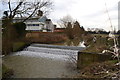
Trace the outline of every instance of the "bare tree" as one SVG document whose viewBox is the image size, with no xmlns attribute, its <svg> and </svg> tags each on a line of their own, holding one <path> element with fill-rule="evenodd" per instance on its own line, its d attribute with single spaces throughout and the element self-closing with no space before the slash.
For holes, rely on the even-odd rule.
<svg viewBox="0 0 120 80">
<path fill-rule="evenodd" d="M 110 25 L 111 30 L 109 36 L 112 40 L 113 38 L 113 44 L 114 42 L 113 46 L 111 46 L 110 50 L 103 50 L 102 54 L 103 53 L 107 53 L 105 52 L 111 53 L 115 56 L 113 57 L 117 57 L 118 61 L 119 68 L 120 66 L 120 50 L 118 42 L 118 40 L 115 34 L 116 30 L 115 27 L 113 27 L 111 19 L 108 11 L 106 3 L 105 2 L 106 12 L 108 16 L 109 20 L 111 27 Z"/>
<path fill-rule="evenodd" d="M 35 0 L 28 2 L 28 0 L 16 0 L 16 2 L 11 1 L 13 0 L 9 0 L 5 3 L 8 3 L 3 5 L 8 6 L 8 10 L 4 11 L 6 17 L 10 19 L 12 19 L 17 16 L 20 17 L 24 17 L 25 19 L 24 18 L 23 22 L 30 18 L 30 17 L 35 16 L 36 16 L 39 10 L 39 13 L 41 9 L 43 12 L 44 13 L 48 12 L 51 8 L 52 4 L 53 3 L 49 0 Z"/>
<path fill-rule="evenodd" d="M 17 32 L 16 34 L 16 30 L 12 23 L 13 23 L 13 19 L 16 17 L 24 17 L 22 22 L 23 22 L 34 16 L 38 16 L 37 14 L 38 12 L 40 17 L 42 13 L 43 14 L 49 11 L 52 5 L 52 2 L 49 0 L 32 0 L 34 1 L 30 0 L 29 1 L 27 0 L 6 0 L 5 2 L 5 0 L 1 2 L 5 3 L 3 4 L 6 8 L 7 6 L 7 9 L 3 9 L 4 11 L 4 13 L 2 14 L 4 14 L 2 22 L 2 26 L 4 29 L 4 35 L 2 36 L 3 38 L 2 42 L 3 41 L 2 47 L 3 47 L 2 51 L 4 54 L 8 54 L 8 53 L 12 52 L 13 48 L 12 50 L 14 41 L 16 38 L 17 40 L 16 36 Z"/>
<path fill-rule="evenodd" d="M 68 23 L 69 22 L 73 24 L 74 20 L 70 15 L 67 15 L 65 16 L 58 21 L 58 24 L 61 26 L 59 27 L 63 27 L 66 28 Z"/>
</svg>

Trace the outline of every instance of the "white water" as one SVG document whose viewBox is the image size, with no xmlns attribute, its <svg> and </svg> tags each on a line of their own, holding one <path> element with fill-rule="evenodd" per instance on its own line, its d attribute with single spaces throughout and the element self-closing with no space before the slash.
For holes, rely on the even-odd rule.
<svg viewBox="0 0 120 80">
<path fill-rule="evenodd" d="M 77 61 L 77 53 L 78 51 L 77 50 L 73 50 L 59 49 L 50 48 L 36 47 L 29 46 L 29 47 L 22 51 L 16 53 L 13 55 L 18 55 L 32 57 L 40 57 L 53 59 L 57 60 L 56 59 L 64 60 L 68 60 L 72 57 L 75 57 Z"/>
<path fill-rule="evenodd" d="M 14 71 L 14 76 L 12 77 L 17 78 L 59 78 L 57 77 L 62 78 L 66 78 L 64 77 L 70 78 L 74 76 L 77 72 L 72 69 L 75 69 L 76 68 L 73 63 L 72 61 L 73 58 L 77 59 L 77 54 L 78 50 L 74 50 L 60 49 L 50 48 L 40 47 L 36 47 L 30 46 L 28 47 L 22 51 L 14 53 L 13 55 L 7 56 L 3 58 L 4 63 L 10 68 L 12 68 Z"/>
</svg>

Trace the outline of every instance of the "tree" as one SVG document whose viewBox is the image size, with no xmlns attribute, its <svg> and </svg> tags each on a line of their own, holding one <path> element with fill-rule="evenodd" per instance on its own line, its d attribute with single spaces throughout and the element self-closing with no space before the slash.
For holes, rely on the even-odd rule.
<svg viewBox="0 0 120 80">
<path fill-rule="evenodd" d="M 12 22 L 15 17 L 22 17 L 20 18 L 24 17 L 23 21 L 21 22 L 24 22 L 30 18 L 34 16 L 40 16 L 44 13 L 48 12 L 50 9 L 52 5 L 52 2 L 49 0 L 34 0 L 30 2 L 27 2 L 27 0 L 16 0 L 16 2 L 13 2 L 12 0 L 9 0 L 5 1 L 1 1 L 6 3 L 8 3 L 3 5 L 8 6 L 7 10 L 5 10 L 3 14 L 4 14 L 3 18 L 1 19 L 3 20 L 2 23 L 3 21 L 2 26 L 3 24 L 2 28 L 4 29 L 3 32 L 4 36 L 3 34 L 2 38 L 3 36 L 3 40 L 2 40 L 4 44 L 3 45 L 4 47 L 2 51 L 6 54 L 12 51 L 12 46 L 14 41 L 12 40 L 14 40 L 13 36 L 17 34 L 16 33 L 17 31 L 19 35 L 18 26 L 16 29 L 13 25 L 13 22 Z"/>
<path fill-rule="evenodd" d="M 70 15 L 67 15 L 63 17 L 63 19 L 62 17 L 58 23 L 60 26 L 61 27 L 66 28 L 68 24 L 68 22 L 72 22 L 70 23 L 73 24 L 74 20 Z"/>
<path fill-rule="evenodd" d="M 4 11 L 4 13 L 6 16 L 7 17 L 10 19 L 12 19 L 16 16 L 21 17 L 26 17 L 23 21 L 23 22 L 27 20 L 28 19 L 33 16 L 37 16 L 37 13 L 41 13 L 41 10 L 45 13 L 49 11 L 51 7 L 52 3 L 50 0 L 34 0 L 30 2 L 28 2 L 25 0 L 16 0 L 16 2 L 12 2 L 12 0 L 10 0 L 6 3 L 8 4 L 4 6 L 8 6 L 8 10 Z"/>
<path fill-rule="evenodd" d="M 25 28 L 26 30 L 26 24 L 22 22 L 16 22 L 18 23 L 14 23 L 13 25 L 15 29 L 18 34 L 17 38 L 18 37 L 24 37 L 26 32 Z"/>
<path fill-rule="evenodd" d="M 74 38 L 77 37 L 78 37 L 78 38 L 82 36 L 83 33 L 84 35 L 84 28 L 82 27 L 80 27 L 80 25 L 78 21 L 77 20 L 74 24 L 73 28 L 73 32 Z"/>
<path fill-rule="evenodd" d="M 120 30 L 118 30 L 117 33 L 118 34 L 120 35 Z"/>
<path fill-rule="evenodd" d="M 120 48 L 120 34 L 118 37 L 118 45 Z"/>
<path fill-rule="evenodd" d="M 69 39 L 73 39 L 74 38 L 73 35 L 73 31 L 71 22 L 69 22 L 68 21 L 67 26 L 65 30 L 65 32 L 69 38 Z"/>
</svg>

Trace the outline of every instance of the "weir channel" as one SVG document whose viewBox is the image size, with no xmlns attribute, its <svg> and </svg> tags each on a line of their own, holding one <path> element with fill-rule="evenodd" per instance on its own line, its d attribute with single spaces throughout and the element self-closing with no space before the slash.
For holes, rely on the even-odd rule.
<svg viewBox="0 0 120 80">
<path fill-rule="evenodd" d="M 11 55 L 3 57 L 3 61 L 7 67 L 13 69 L 14 73 L 13 77 L 16 78 L 71 78 L 78 73 L 75 70 L 76 66 L 73 64 L 75 64 L 75 60 L 77 60 L 77 55 L 78 51 L 84 50 L 86 48 L 82 47 L 77 47 L 59 46 L 55 45 L 39 44 L 32 44 L 26 48 L 22 51 L 16 52 Z"/>
</svg>

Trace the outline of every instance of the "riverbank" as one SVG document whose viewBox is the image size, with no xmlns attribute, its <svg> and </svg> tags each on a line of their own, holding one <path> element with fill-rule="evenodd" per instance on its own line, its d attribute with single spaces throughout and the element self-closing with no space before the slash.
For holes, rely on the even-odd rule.
<svg viewBox="0 0 120 80">
<path fill-rule="evenodd" d="M 79 70 L 79 74 L 78 77 L 83 78 L 94 78 L 99 79 L 100 78 L 105 79 L 108 78 L 106 79 L 118 78 L 115 80 L 118 80 L 120 76 L 118 75 L 120 74 L 117 75 L 116 73 L 120 73 L 120 69 L 119 65 L 116 65 L 117 61 L 118 60 L 110 60 L 108 61 L 107 61 L 100 63 L 97 62 L 86 67 L 84 67 L 84 69 Z"/>
<path fill-rule="evenodd" d="M 7 42 L 8 43 L 10 44 L 2 44 L 3 48 L 2 53 L 3 55 L 7 55 L 11 53 L 12 52 L 20 51 L 27 47 L 28 46 L 32 43 L 48 44 L 59 43 L 66 42 L 64 41 L 68 40 L 67 36 L 63 33 L 58 33 L 44 32 L 36 32 L 38 33 L 34 32 L 29 32 L 31 33 L 27 33 L 25 37 L 23 37 L 15 39 L 11 42 Z M 6 41 L 4 37 L 3 39 L 3 43 L 5 43 Z M 7 46 L 12 46 L 8 48 Z"/>
<path fill-rule="evenodd" d="M 29 68 L 31 72 L 32 72 L 33 72 L 33 74 L 27 75 L 29 72 L 30 74 L 30 72 L 25 70 L 27 73 L 20 76 L 16 76 L 19 77 L 28 77 L 26 76 L 30 77 L 34 75 L 35 78 L 39 76 L 36 75 L 42 75 L 44 78 L 49 77 L 56 78 L 56 77 L 50 74 L 51 72 L 51 70 L 53 70 L 53 72 L 59 73 L 59 69 L 60 68 L 61 68 L 60 66 L 65 65 L 64 64 L 64 61 L 62 64 L 61 63 L 61 61 L 51 59 L 41 58 L 41 56 L 39 60 L 37 53 L 33 53 L 33 55 L 37 55 L 35 56 L 31 58 L 31 57 L 22 56 L 21 58 L 21 55 L 17 55 L 16 57 L 14 56 L 7 60 L 7 64 L 8 68 L 11 64 L 14 65 L 10 68 L 19 67 L 15 69 L 14 68 L 15 74 L 17 74 L 18 75 L 24 73 L 17 70 L 21 68 L 16 65 L 22 66 L 22 67 L 27 69 L 28 68 L 27 64 L 28 65 L 35 68 L 37 68 L 37 69 L 35 69 L 36 72 L 37 70 L 38 69 L 41 69 L 37 71 L 39 71 L 41 73 L 35 72 L 35 73 L 32 71 L 31 70 L 33 68 Z M 100 78 L 101 76 L 105 76 L 112 73 L 117 73 L 115 72 L 119 69 L 118 68 L 117 66 L 113 66 L 116 64 L 114 62 L 109 64 L 109 62 L 105 62 L 101 63 L 95 63 L 91 65 L 87 66 L 87 67 L 80 71 L 80 74 L 78 74 L 75 77 L 82 78 Z M 48 34 L 44 33 L 46 34 L 40 34 L 44 37 L 39 37 L 40 35 L 32 37 L 27 37 L 28 42 L 32 41 L 32 40 L 36 42 L 34 43 L 46 43 L 44 44 L 56 43 L 57 41 L 58 40 L 58 44 L 59 42 L 65 42 L 60 40 L 59 39 L 61 37 L 57 35 L 61 35 L 61 34 L 57 34 L 56 36 L 53 36 L 53 32 L 52 34 Z M 97 35 L 96 34 L 97 38 L 97 39 L 96 43 L 90 42 L 93 43 L 89 45 L 93 45 L 89 47 L 88 46 L 86 50 L 83 51 L 87 52 L 92 52 L 101 53 L 102 50 L 105 49 L 104 46 L 108 45 L 106 41 L 106 35 L 105 37 L 101 37 Z M 24 43 L 18 42 L 19 43 L 15 43 L 15 46 L 24 46 Z M 55 69 L 48 70 L 48 68 L 50 64 L 50 69 L 51 68 L 55 66 L 53 65 L 55 65 L 59 66 L 60 67 L 56 67 L 55 68 Z M 74 72 L 74 70 L 72 74 L 71 72 L 73 71 L 69 71 L 71 77 L 72 76 L 74 78 L 74 74 L 75 76 L 76 74 L 77 73 L 73 74 Z M 63 76 L 64 74 L 63 78 L 66 77 L 70 78 L 69 77 L 69 75 L 66 75 L 65 76 L 66 72 L 65 73 L 65 75 L 64 72 L 63 71 Z M 43 71 L 41 72 L 40 70 L 43 68 L 44 70 L 46 69 L 47 71 Z M 112 70 L 110 69 L 114 70 L 114 71 L 107 73 L 106 72 Z M 106 71 L 105 72 L 103 68 L 105 65 L 105 70 L 108 70 Z M 57 76 L 60 78 L 62 77 L 57 75 L 56 75 L 57 74 L 53 74 Z M 15 50 L 19 50 L 19 49 L 20 48 L 13 47 L 17 49 Z M 32 61 L 28 59 L 30 59 L 34 58 L 32 59 L 36 61 Z M 43 76 L 43 75 L 44 74 L 48 75 L 47 76 Z M 55 37 L 57 38 L 59 38 L 55 40 L 54 39 Z M 76 40 L 71 43 L 73 44 L 72 45 L 74 44 L 72 43 L 77 41 Z M 12 63 L 8 61 L 13 61 L 13 63 Z M 24 63 L 21 63 L 25 61 L 28 61 Z M 95 70 L 95 73 L 93 73 L 93 70 Z M 43 73 L 45 72 L 49 73 L 49 74 Z M 20 49 L 21 50 L 25 47 L 23 47 Z M 51 38 L 49 39 L 47 41 L 47 38 Z M 29 50 L 27 54 L 31 53 L 29 52 Z M 43 51 L 38 51 L 39 53 Z M 46 54 L 45 54 L 42 56 L 46 56 Z M 44 69 L 43 67 L 43 64 L 45 67 Z M 34 64 L 34 63 L 38 63 L 39 64 Z M 62 37 L 63 37 L 64 33 L 63 35 L 62 33 Z M 20 62 L 19 64 L 16 62 Z M 35 66 L 39 66 L 39 68 L 37 67 Z M 61 72 L 62 70 L 63 69 L 60 69 Z M 41 41 L 38 40 L 41 39 Z M 77 42 L 78 44 L 80 43 L 78 42 Z M 50 55 L 48 56 L 52 57 Z M 23 61 L 20 60 L 23 59 Z M 29 65 L 29 62 L 31 64 Z M 104 72 L 104 74 L 103 72 L 102 74 L 103 70 Z M 65 40 L 67 39 L 66 37 Z M 33 52 L 35 51 L 34 49 Z M 47 53 L 50 54 L 49 52 Z M 62 65 L 58 65 L 60 64 L 61 64 Z M 68 64 L 67 66 L 69 67 Z M 22 54 L 24 55 L 24 53 Z M 41 55 L 40 53 L 39 55 Z M 37 58 L 35 57 L 37 56 Z M 87 58 L 86 60 L 88 60 Z M 15 63 L 14 61 L 15 59 Z M 44 63 L 48 63 L 46 64 Z M 48 66 L 47 64 L 48 64 L 49 64 Z M 100 69 L 99 67 L 100 65 Z M 98 73 L 99 71 L 100 73 Z M 43 38 L 45 39 L 42 39 Z M 66 65 L 66 62 L 65 64 Z M 31 65 L 34 65 L 32 66 Z"/>
<path fill-rule="evenodd" d="M 115 65 L 120 61 L 116 60 L 118 59 L 111 56 L 115 56 L 111 53 L 108 52 L 101 55 L 108 55 L 112 57 L 110 58 L 114 60 L 107 60 L 99 62 L 96 62 L 94 63 L 95 60 L 101 58 L 101 59 L 105 59 L 103 58 L 105 57 L 99 56 L 99 58 L 97 58 L 91 55 L 88 56 L 88 59 L 85 55 L 84 58 L 85 56 L 84 60 L 87 60 L 85 61 L 87 62 L 83 61 L 83 64 L 87 64 L 88 61 L 88 64 L 91 60 L 92 64 L 91 65 L 87 65 L 85 68 L 80 70 L 79 73 L 78 77 L 83 78 L 105 78 L 103 79 L 108 78 L 108 79 L 113 78 L 118 78 L 115 80 L 118 80 L 120 78 L 119 73 L 120 75 L 120 65 Z M 92 35 L 88 34 L 91 35 L 87 37 L 86 35 L 86 42 L 87 46 L 86 50 L 81 51 L 84 53 L 92 53 L 94 54 L 103 53 L 104 50 L 109 50 L 114 51 L 110 49 L 112 48 L 110 47 L 114 46 L 114 42 L 113 39 L 109 38 L 109 35 L 97 34 L 90 34 Z M 109 59 L 109 57 L 106 57 L 106 59 Z"/>
<path fill-rule="evenodd" d="M 37 33 L 33 32 L 35 33 L 28 33 L 27 32 L 26 37 L 24 41 L 19 41 L 19 40 L 14 42 L 13 45 L 13 52 L 20 51 L 21 51 L 25 48 L 29 46 L 31 46 L 29 45 L 33 43 L 44 44 L 51 44 L 60 43 L 64 42 L 68 39 L 65 34 L 61 33 L 63 34 L 57 33 L 48 33 L 50 32 L 42 33 L 44 32 Z"/>
<path fill-rule="evenodd" d="M 30 32 L 32 33 L 27 33 L 26 35 L 26 39 L 31 42 L 34 43 L 46 44 L 59 43 L 66 41 L 68 38 L 64 33 L 58 33 L 44 32 L 35 33 L 37 32 Z"/>
<path fill-rule="evenodd" d="M 25 48 L 29 46 L 30 46 L 31 43 L 23 42 L 14 42 L 13 45 L 13 52 L 21 51 Z"/>
</svg>

